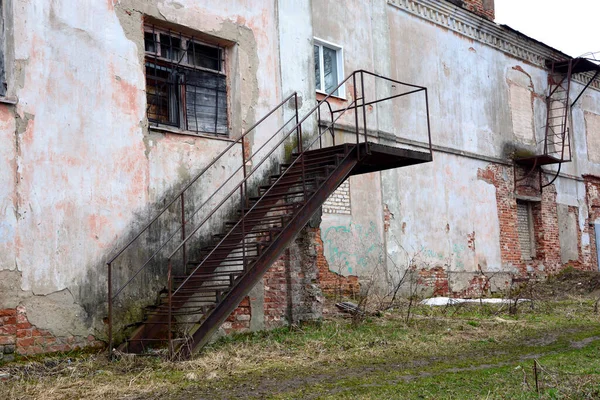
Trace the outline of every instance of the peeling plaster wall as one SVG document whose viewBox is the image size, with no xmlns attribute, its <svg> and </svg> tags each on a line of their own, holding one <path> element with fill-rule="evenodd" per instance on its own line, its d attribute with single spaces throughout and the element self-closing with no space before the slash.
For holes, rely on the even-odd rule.
<svg viewBox="0 0 600 400">
<path fill-rule="evenodd" d="M 298 90 L 303 113 L 315 105 L 313 36 L 343 46 L 345 74 L 361 68 L 429 88 L 432 134 L 436 150 L 434 163 L 350 178 L 351 214 L 324 214 L 320 228 L 304 234 L 322 237 L 324 259 L 317 262 L 342 275 L 366 277 L 375 273 L 382 278 L 395 267 L 405 268 L 416 254 L 426 280 L 445 275 L 450 292 L 470 293 L 474 275 L 533 267 L 508 260 L 508 245 L 500 233 L 508 225 L 500 198 L 513 204 L 510 157 L 515 148 L 534 149 L 544 133 L 548 71 L 401 10 L 384 0 L 363 1 L 321 0 L 286 1 L 214 0 L 131 0 L 81 1 L 76 8 L 68 1 L 12 0 L 12 35 L 8 35 L 9 93 L 18 99 L 17 105 L 0 104 L 0 193 L 0 307 L 28 318 L 37 327 L 60 337 L 102 333 L 106 290 L 106 259 L 160 207 L 164 198 L 177 191 L 231 142 L 149 129 L 146 117 L 143 38 L 144 19 L 207 35 L 227 43 L 230 80 L 231 137 L 237 137 L 288 94 Z M 595 240 L 589 224 L 595 211 L 589 203 L 590 187 L 581 176 L 600 177 L 596 137 L 600 126 L 600 92 L 589 89 L 572 111 L 571 127 L 573 162 L 566 165 L 543 199 L 542 212 L 549 221 L 568 221 L 543 237 L 559 237 L 563 256 L 587 268 L 594 258 Z M 425 141 L 423 98 L 403 98 L 397 112 L 383 106 L 368 108 L 367 127 L 383 135 L 371 139 L 384 142 L 383 133 L 417 141 Z M 259 314 L 271 314 L 264 297 L 272 288 L 255 289 L 237 320 L 257 328 L 271 324 Z M 200 202 L 239 165 L 240 148 L 232 149 L 231 160 L 194 192 Z M 250 149 L 257 149 L 293 113 L 289 106 L 264 123 L 249 139 Z M 389 93 L 389 86 L 367 84 L 366 94 L 374 98 Z M 341 107 L 352 99 L 354 87 L 346 85 L 347 99 L 333 99 L 331 105 Z M 547 241 L 545 254 L 558 253 L 558 242 Z M 497 185 L 481 177 L 493 166 Z M 314 121 L 307 122 L 305 134 L 314 134 Z M 352 136 L 341 130 L 336 133 L 343 140 Z M 583 86 L 573 83 L 573 97 Z M 351 113 L 340 122 L 352 124 Z M 491 284 L 501 288 L 504 277 Z"/>
<path fill-rule="evenodd" d="M 106 261 L 118 244 L 123 242 L 150 217 L 166 195 L 177 190 L 228 145 L 228 141 L 151 131 L 147 127 L 143 51 L 143 17 L 166 21 L 233 43 L 229 60 L 233 66 L 230 86 L 232 137 L 236 137 L 281 100 L 281 90 L 276 9 L 273 3 L 236 0 L 203 2 L 191 1 L 84 1 L 76 7 L 69 1 L 38 2 L 29 0 L 13 0 L 14 22 L 14 71 L 11 90 L 19 101 L 16 106 L 0 104 L 0 134 L 5 144 L 0 150 L 0 212 L 0 274 L 4 274 L 0 308 L 24 305 L 37 326 L 59 336 L 71 325 L 76 335 L 102 332 L 106 292 Z M 259 147 L 282 122 L 277 113 L 250 137 L 250 147 Z M 223 181 L 239 163 L 230 162 L 203 182 L 205 194 Z M 231 153 L 232 160 L 241 157 L 237 146 Z"/>
<path fill-rule="evenodd" d="M 498 289 L 508 282 L 506 274 L 518 271 L 522 262 L 509 261 L 501 250 L 505 244 L 499 218 L 500 197 L 511 203 L 517 201 L 513 195 L 511 157 L 515 151 L 540 151 L 544 136 L 546 120 L 547 71 L 482 43 L 447 30 L 382 1 L 358 2 L 342 6 L 339 0 L 313 2 L 313 30 L 315 36 L 344 47 L 344 68 L 347 75 L 356 69 L 367 69 L 403 81 L 428 87 L 433 142 L 437 149 L 433 164 L 380 172 L 360 179 L 352 178 L 352 216 L 323 214 L 322 235 L 330 228 L 338 226 L 352 227 L 355 218 L 370 216 L 375 221 L 384 221 L 383 240 L 373 231 L 372 237 L 353 241 L 354 258 L 359 259 L 367 254 L 371 245 L 383 247 L 389 273 L 399 265 L 406 266 L 415 255 L 420 266 L 446 272 L 450 292 L 467 294 L 473 277 L 481 273 L 496 274 L 491 285 Z M 544 202 L 551 201 L 569 207 L 568 222 L 560 226 L 560 241 L 565 260 L 573 258 L 585 268 L 589 262 L 590 235 L 586 225 L 587 211 L 582 174 L 600 175 L 594 139 L 600 113 L 600 92 L 589 89 L 572 111 L 571 122 L 573 162 L 562 165 L 562 175 L 553 183 L 556 193 L 544 197 Z M 418 99 L 406 98 L 392 114 L 373 109 L 367 115 L 369 129 L 423 142 L 427 134 L 420 120 L 424 104 Z M 495 186 L 478 178 L 478 170 L 491 165 L 503 166 L 505 192 L 497 195 Z M 339 249 L 343 239 L 329 241 L 323 236 L 326 257 L 332 271 L 337 272 L 335 251 L 346 253 Z M 556 206 L 544 205 L 553 215 L 544 215 L 546 249 L 560 244 L 551 240 L 552 221 L 558 218 Z M 357 192 L 378 190 L 375 184 L 380 178 L 381 196 L 371 191 L 371 201 L 353 202 Z M 556 165 L 544 167 L 544 182 L 552 180 Z M 575 81 L 572 85 L 571 101 L 584 86 Z M 548 250 L 544 255 L 551 271 L 555 262 Z M 384 90 L 376 86 L 367 88 L 366 93 L 383 94 Z M 344 269 L 357 268 L 358 262 L 354 261 Z M 352 84 L 347 84 L 346 93 L 352 94 Z M 343 107 L 346 103 L 339 100 L 336 105 Z M 511 221 L 505 221 L 503 227 L 510 226 Z"/>
</svg>

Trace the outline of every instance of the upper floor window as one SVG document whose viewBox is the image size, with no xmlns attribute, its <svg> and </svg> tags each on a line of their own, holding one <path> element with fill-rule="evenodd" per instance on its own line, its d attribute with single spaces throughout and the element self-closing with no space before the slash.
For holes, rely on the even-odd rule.
<svg viewBox="0 0 600 400">
<path fill-rule="evenodd" d="M 314 43 L 315 81 L 317 91 L 326 94 L 331 94 L 340 97 L 344 97 L 344 87 L 336 88 L 344 78 L 343 67 L 343 49 L 339 46 L 315 38 Z"/>
<path fill-rule="evenodd" d="M 151 124 L 174 126 L 183 130 L 224 136 L 228 134 L 227 83 L 225 69 L 225 50 L 220 46 L 200 41 L 180 33 L 146 25 L 144 34 L 145 44 L 145 60 L 147 103 L 147 115 Z"/>
</svg>

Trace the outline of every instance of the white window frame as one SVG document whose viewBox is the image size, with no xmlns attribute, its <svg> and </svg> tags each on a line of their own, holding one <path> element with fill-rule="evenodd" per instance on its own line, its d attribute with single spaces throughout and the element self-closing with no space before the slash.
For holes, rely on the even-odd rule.
<svg viewBox="0 0 600 400">
<path fill-rule="evenodd" d="M 319 55 L 320 77 L 321 87 L 316 87 L 316 92 L 324 95 L 328 95 L 324 89 L 325 82 L 324 73 L 323 47 L 336 51 L 336 60 L 338 84 L 345 78 L 344 70 L 343 55 L 344 51 L 342 46 L 333 43 L 325 40 L 314 37 L 313 44 L 319 47 Z M 331 94 L 331 96 L 345 99 L 345 84 L 339 87 L 337 94 Z"/>
</svg>

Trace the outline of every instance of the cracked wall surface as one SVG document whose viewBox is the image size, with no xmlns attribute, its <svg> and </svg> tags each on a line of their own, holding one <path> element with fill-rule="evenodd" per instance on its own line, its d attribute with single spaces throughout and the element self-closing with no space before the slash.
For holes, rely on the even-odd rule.
<svg viewBox="0 0 600 400">
<path fill-rule="evenodd" d="M 382 287 L 389 283 L 389 277 L 413 266 L 430 292 L 470 296 L 489 290 L 499 290 L 516 274 L 557 272 L 566 262 L 581 268 L 597 268 L 595 233 L 589 224 L 597 220 L 597 204 L 592 204 L 600 171 L 597 134 L 600 124 L 600 93 L 590 88 L 571 112 L 572 162 L 562 166 L 560 177 L 545 191 L 534 214 L 538 228 L 539 256 L 529 263 L 523 260 L 514 234 L 516 198 L 512 184 L 511 151 L 518 147 L 534 149 L 544 133 L 548 71 L 522 57 L 453 31 L 384 0 L 345 2 L 339 0 L 258 2 L 247 0 L 198 1 L 188 0 L 85 0 L 77 8 L 69 1 L 10 0 L 9 14 L 13 15 L 7 37 L 8 96 L 0 105 L 0 246 L 0 309 L 3 314 L 0 338 L 15 348 L 21 339 L 23 352 L 58 351 L 55 342 L 67 348 L 96 344 L 105 337 L 107 261 L 118 245 L 125 243 L 162 204 L 231 142 L 211 138 L 171 133 L 150 128 L 146 116 L 143 35 L 144 21 L 199 33 L 229 45 L 231 126 L 234 139 L 292 91 L 298 91 L 302 113 L 308 111 L 321 96 L 315 93 L 313 36 L 344 47 L 344 73 L 364 69 L 428 87 L 434 163 L 351 177 L 344 214 L 325 213 L 319 226 L 309 227 L 231 317 L 225 329 L 257 329 L 319 317 L 320 290 L 342 285 L 347 294 L 360 291 L 359 280 L 377 273 Z M 369 107 L 367 125 L 373 133 L 369 140 L 396 146 L 395 136 L 421 142 L 427 132 L 417 123 L 420 103 L 407 100 L 397 109 Z M 240 165 L 241 149 L 237 146 L 219 172 L 211 173 L 195 194 L 202 200 Z M 287 107 L 248 138 L 248 153 L 260 147 L 295 110 Z M 466 1 L 468 8 L 493 19 L 493 1 Z M 347 98 L 331 99 L 334 107 L 346 107 L 352 99 L 353 85 L 346 85 Z M 368 95 L 385 95 L 389 88 L 370 84 L 365 90 Z M 471 15 L 465 23 L 487 26 L 492 23 Z M 339 140 L 355 139 L 342 127 L 334 133 Z M 556 166 L 544 167 L 544 182 L 551 181 Z M 115 280 L 128 278 L 127 261 Z M 353 115 L 342 117 L 340 126 L 353 124 Z M 315 120 L 306 122 L 307 136 L 315 129 Z"/>
</svg>

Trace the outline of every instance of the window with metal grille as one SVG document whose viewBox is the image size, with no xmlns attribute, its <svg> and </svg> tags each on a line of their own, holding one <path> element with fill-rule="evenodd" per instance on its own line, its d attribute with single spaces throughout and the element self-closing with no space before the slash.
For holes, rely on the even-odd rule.
<svg viewBox="0 0 600 400">
<path fill-rule="evenodd" d="M 153 26 L 146 26 L 144 34 L 145 44 L 145 61 L 148 121 L 152 124 L 172 126 L 199 134 L 212 134 L 222 136 L 228 135 L 227 84 L 225 70 L 225 53 L 222 47 L 200 41 L 194 38 L 169 30 L 163 30 Z"/>
<path fill-rule="evenodd" d="M 521 258 L 524 260 L 532 260 L 535 256 L 535 245 L 534 226 L 532 206 L 532 202 L 517 200 L 517 228 L 521 250 Z"/>
</svg>

